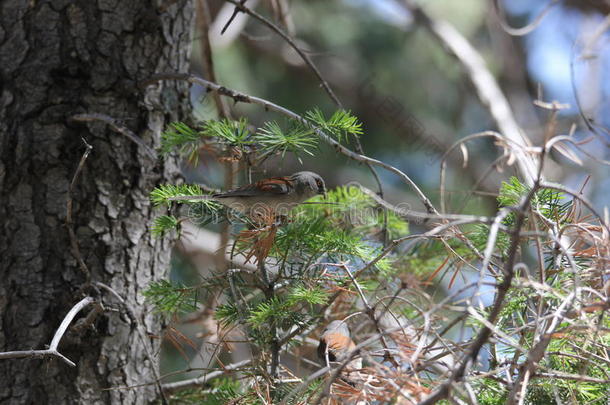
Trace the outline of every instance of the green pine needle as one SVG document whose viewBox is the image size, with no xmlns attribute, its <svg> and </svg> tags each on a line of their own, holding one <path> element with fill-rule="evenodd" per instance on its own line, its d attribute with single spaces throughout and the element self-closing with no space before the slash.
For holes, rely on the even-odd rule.
<svg viewBox="0 0 610 405">
<path fill-rule="evenodd" d="M 220 322 L 222 326 L 226 326 L 230 325 L 235 324 L 239 321 L 239 312 L 237 306 L 228 302 L 227 304 L 222 304 L 217 307 L 214 316 L 214 318 Z"/>
<path fill-rule="evenodd" d="M 293 123 L 287 130 L 283 130 L 277 122 L 273 121 L 267 123 L 256 133 L 255 138 L 257 142 L 261 147 L 261 153 L 266 154 L 279 153 L 283 158 L 286 152 L 294 153 L 298 158 L 300 153 L 304 153 L 314 157 L 314 153 L 310 150 L 317 146 L 318 139 L 315 136 L 313 130 L 298 123 Z"/>
<path fill-rule="evenodd" d="M 151 200 L 155 206 L 163 204 L 171 205 L 171 198 L 179 197 L 200 196 L 204 194 L 204 193 L 200 186 L 196 185 L 190 185 L 186 184 L 180 185 L 165 184 L 157 187 L 150 193 Z M 200 202 L 203 200 L 192 200 L 196 202 Z"/>
<path fill-rule="evenodd" d="M 200 136 L 197 131 L 182 122 L 171 122 L 169 125 L 167 130 L 162 133 L 160 151 L 164 156 L 170 153 L 177 148 L 181 154 L 189 154 L 196 149 L 200 140 Z"/>
<path fill-rule="evenodd" d="M 175 217 L 170 215 L 164 215 L 155 219 L 153 225 L 151 229 L 153 236 L 158 237 L 162 237 L 165 233 L 174 229 L 179 230 L 179 226 L 180 224 L 179 219 Z"/>
<path fill-rule="evenodd" d="M 553 221 L 563 224 L 567 221 L 567 216 L 571 210 L 573 201 L 569 200 L 564 202 L 565 196 L 560 192 L 548 189 L 541 189 L 536 192 L 531 201 L 532 207 L 537 210 L 543 215 Z M 503 182 L 497 200 L 501 207 L 517 206 L 521 198 L 529 192 L 530 188 L 520 182 L 514 175 L 508 182 Z M 510 213 L 505 219 L 503 223 L 510 226 L 514 221 L 514 213 Z"/>
<path fill-rule="evenodd" d="M 197 303 L 195 291 L 194 289 L 180 285 L 175 285 L 167 280 L 160 280 L 150 284 L 143 294 L 155 307 L 155 312 L 170 315 L 179 312 L 190 312 L 197 309 Z"/>
<path fill-rule="evenodd" d="M 288 304 L 293 305 L 300 302 L 304 302 L 310 305 L 321 305 L 326 304 L 329 296 L 328 292 L 317 287 L 309 288 L 302 286 L 295 286 L 291 291 L 288 296 Z"/>
<path fill-rule="evenodd" d="M 509 182 L 502 182 L 502 185 L 497 200 L 500 206 L 505 207 L 514 206 L 520 203 L 520 198 L 528 192 L 528 187 L 520 182 L 516 177 L 512 176 L 509 180 Z"/>
<path fill-rule="evenodd" d="M 269 323 L 276 322 L 277 324 L 278 318 L 287 310 L 287 303 L 282 301 L 277 297 L 272 297 L 270 300 L 259 303 L 251 312 L 248 321 L 254 326 L 259 327 Z"/>
<path fill-rule="evenodd" d="M 248 123 L 245 118 L 241 118 L 237 121 L 225 119 L 221 120 L 212 120 L 206 121 L 203 125 L 202 132 L 205 136 L 218 138 L 222 141 L 232 146 L 240 147 L 251 144 L 253 140 L 249 140 L 250 133 L 248 129 Z"/>
<path fill-rule="evenodd" d="M 362 125 L 355 116 L 352 115 L 350 111 L 344 110 L 337 110 L 328 120 L 320 109 L 316 108 L 314 110 L 308 111 L 305 115 L 306 119 L 310 121 L 324 131 L 334 136 L 338 140 L 340 141 L 350 135 L 355 136 L 359 136 L 363 134 Z"/>
</svg>

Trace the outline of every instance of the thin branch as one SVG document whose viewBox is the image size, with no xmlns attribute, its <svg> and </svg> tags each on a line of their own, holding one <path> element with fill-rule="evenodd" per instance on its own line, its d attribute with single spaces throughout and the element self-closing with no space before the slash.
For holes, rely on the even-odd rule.
<svg viewBox="0 0 610 405">
<path fill-rule="evenodd" d="M 340 267 L 344 269 L 355 286 L 360 296 L 362 301 L 365 308 L 365 312 L 372 322 L 376 330 L 380 335 L 381 342 L 384 349 L 384 359 L 390 361 L 395 367 L 399 367 L 398 363 L 390 353 L 388 345 L 384 335 L 383 336 L 383 331 L 375 314 L 375 310 L 369 303 L 361 287 L 347 265 L 341 263 Z"/>
<path fill-rule="evenodd" d="M 507 156 L 508 161 L 507 164 L 512 164 L 515 155 L 511 151 L 515 148 L 523 150 L 523 153 L 538 152 L 542 149 L 538 148 L 536 149 L 529 147 L 524 147 L 511 139 L 503 136 L 499 133 L 494 131 L 485 131 L 472 134 L 458 140 L 448 147 L 441 158 L 440 183 L 440 194 L 441 212 L 446 213 L 445 204 L 445 187 L 447 159 L 450 155 L 452 151 L 459 147 L 464 146 L 466 142 L 477 139 L 484 138 L 491 138 L 502 144 L 504 147 L 504 153 L 501 157 Z"/>
<path fill-rule="evenodd" d="M 213 379 L 220 377 L 238 369 L 239 368 L 250 364 L 252 361 L 251 359 L 248 359 L 225 366 L 223 370 L 214 371 L 206 374 L 200 377 L 195 378 L 171 383 L 162 384 L 161 386 L 164 392 L 171 393 L 182 389 L 198 387 Z"/>
<path fill-rule="evenodd" d="M 201 52 L 203 58 L 208 79 L 215 82 L 216 78 L 210 39 L 211 14 L 207 0 L 197 0 L 197 12 L 202 24 Z M 225 247 L 229 244 L 231 228 L 230 223 L 222 223 L 220 227 L 220 248 L 217 252 L 215 258 L 218 268 L 226 271 L 230 268 L 230 264 L 226 257 Z M 236 164 L 232 161 L 228 161 L 224 163 L 224 186 L 227 191 L 235 187 L 235 180 Z M 220 118 L 230 118 L 230 110 L 225 101 L 217 92 L 213 92 L 213 97 Z M 214 295 L 210 295 L 205 302 L 205 306 L 213 311 L 217 306 L 217 302 Z M 221 33 L 222 34 L 237 15 L 238 11 L 236 8 L 234 12 Z M 244 4 L 246 0 L 241 0 Z"/>
<path fill-rule="evenodd" d="M 157 153 L 151 148 L 139 137 L 132 131 L 120 123 L 115 119 L 107 115 L 98 113 L 90 113 L 88 114 L 78 114 L 71 117 L 71 121 L 84 122 L 93 122 L 100 121 L 106 123 L 112 130 L 125 136 L 132 141 L 142 147 L 152 160 L 157 160 Z"/>
<path fill-rule="evenodd" d="M 202 23 L 201 30 L 202 33 L 200 47 L 207 77 L 210 81 L 215 82 L 216 78 L 213 58 L 212 57 L 212 51 L 209 32 L 211 24 L 211 15 L 208 2 L 207 0 L 197 0 L 196 9 L 199 19 Z M 223 118 L 229 117 L 229 110 L 222 99 L 219 94 L 215 92 L 213 95 L 219 116 Z M 231 22 L 237 13 L 237 8 L 234 14 L 227 24 Z M 245 4 L 245 0 L 241 2 Z M 225 29 L 224 27 L 223 34 Z"/>
<path fill-rule="evenodd" d="M 469 217 L 471 218 L 459 219 L 452 222 L 439 225 L 427 232 L 422 234 L 410 235 L 397 239 L 391 242 L 386 249 L 383 250 L 379 255 L 359 269 L 354 274 L 356 277 L 376 264 L 385 257 L 392 252 L 393 249 L 402 243 L 407 240 L 427 238 L 442 234 L 446 230 L 461 225 L 473 223 L 489 223 L 486 217 Z M 485 218 L 485 220 L 481 219 Z"/>
<path fill-rule="evenodd" d="M 67 358 L 58 351 L 58 347 L 62 338 L 75 316 L 84 308 L 95 301 L 90 297 L 85 297 L 71 308 L 71 309 L 64 318 L 52 339 L 49 349 L 45 350 L 36 350 L 16 351 L 4 352 L 0 353 L 0 359 L 31 358 L 54 356 L 62 360 L 70 366 L 74 367 L 77 365 Z"/>
<path fill-rule="evenodd" d="M 530 378 L 541 378 L 560 379 L 576 381 L 595 383 L 602 384 L 610 384 L 610 379 L 602 379 L 581 375 L 564 373 L 560 372 L 537 372 Z"/>
<path fill-rule="evenodd" d="M 512 36 L 524 36 L 530 33 L 536 29 L 540 24 L 546 15 L 550 12 L 553 7 L 559 3 L 559 0 L 553 0 L 545 6 L 543 10 L 534 18 L 532 22 L 523 27 L 517 28 L 510 26 L 506 20 L 506 15 L 503 8 L 499 5 L 499 0 L 493 0 L 493 5 L 497 13 L 498 19 L 501 26 L 503 30 L 507 33 Z"/>
<path fill-rule="evenodd" d="M 496 296 L 487 320 L 489 324 L 493 325 L 498 317 L 504 304 L 504 301 L 512 283 L 515 273 L 514 267 L 518 248 L 520 240 L 520 234 L 526 214 L 525 211 L 538 188 L 536 183 L 529 192 L 522 200 L 519 205 L 511 238 L 508 256 L 503 270 L 504 278 L 497 288 Z M 468 367 L 477 360 L 480 350 L 488 341 L 493 331 L 489 327 L 484 326 L 475 339 L 468 352 L 464 357 L 459 365 L 452 373 L 449 379 L 438 388 L 423 401 L 419 405 L 431 405 L 442 399 L 446 399 L 450 393 L 454 383 L 460 381 L 464 376 Z"/>
<path fill-rule="evenodd" d="M 563 318 L 563 313 L 567 311 L 566 308 L 571 306 L 576 295 L 575 291 L 566 299 L 562 303 L 554 313 L 553 320 L 547 329 L 539 336 L 538 340 L 528 352 L 526 361 L 519 367 L 519 371 L 510 393 L 506 405 L 512 405 L 516 403 L 522 404 L 525 398 L 525 393 L 528 381 L 534 373 L 537 365 L 546 353 L 546 349 L 551 342 L 552 334 L 559 325 Z"/>
<path fill-rule="evenodd" d="M 610 234 L 610 224 L 606 223 L 603 216 L 594 208 L 593 204 L 580 193 L 572 190 L 562 185 L 554 183 L 544 182 L 540 184 L 542 188 L 555 190 L 560 192 L 568 194 L 580 201 L 584 205 L 588 208 L 591 213 L 596 216 L 602 227 Z"/>
<path fill-rule="evenodd" d="M 235 5 L 235 8 L 253 17 L 261 22 L 285 40 L 298 54 L 311 69 L 314 73 L 329 96 L 338 107 L 342 109 L 342 104 L 332 90 L 327 82 L 322 76 L 320 72 L 316 66 L 306 53 L 302 51 L 292 38 L 279 27 L 268 19 L 249 8 L 245 6 L 243 0 L 239 2 L 235 0 L 224 0 Z"/>
<path fill-rule="evenodd" d="M 72 255 L 74 256 L 78 263 L 81 270 L 85 276 L 85 281 L 84 285 L 86 286 L 90 285 L 91 275 L 90 271 L 83 259 L 73 225 L 72 211 L 73 203 L 73 194 L 74 188 L 80 173 L 93 147 L 85 141 L 83 137 L 82 140 L 86 147 L 86 149 L 80 160 L 69 187 L 68 192 L 66 206 L 66 226 L 68 230 L 70 241 Z"/>
<path fill-rule="evenodd" d="M 271 5 L 274 11 L 275 17 L 276 20 L 280 21 L 290 35 L 294 35 L 295 31 L 295 25 L 289 10 L 289 5 L 287 0 L 272 0 Z"/>
<path fill-rule="evenodd" d="M 232 14 L 221 30 L 221 35 L 223 35 L 231 24 L 240 11 L 238 6 L 237 8 L 237 5 L 234 9 Z M 247 0 L 240 0 L 240 5 L 244 6 Z"/>
<path fill-rule="evenodd" d="M 229 30 L 222 35 L 221 32 L 223 27 L 234 11 L 234 7 L 230 3 L 225 3 L 217 12 L 214 20 L 210 26 L 209 32 L 210 40 L 216 50 L 226 48 L 232 44 L 240 35 L 248 35 L 243 32 L 250 17 L 247 15 L 238 13 L 231 25 L 231 30 Z M 259 2 L 259 0 L 249 0 L 249 7 L 254 8 Z"/>
<path fill-rule="evenodd" d="M 606 139 L 604 134 L 599 132 L 598 127 L 605 131 L 603 132 L 608 132 L 607 128 L 604 127 L 596 123 L 594 119 L 586 115 L 581 102 L 579 92 L 576 83 L 574 62 L 576 57 L 576 48 L 577 44 L 575 41 L 571 49 L 570 68 L 570 79 L 572 91 L 576 104 L 577 109 L 580 116 L 588 130 L 597 137 L 597 139 L 604 143 L 606 146 L 610 145 Z"/>
<path fill-rule="evenodd" d="M 586 59 L 594 57 L 594 49 L 595 45 L 606 31 L 610 30 L 610 14 L 608 14 L 595 30 L 592 35 L 588 39 L 585 45 L 582 53 L 582 57 Z"/>
<path fill-rule="evenodd" d="M 447 149 L 448 145 L 440 138 L 446 138 L 448 134 L 447 129 L 444 137 L 440 137 L 424 131 L 416 130 L 411 130 L 408 137 L 414 137 L 406 140 L 409 147 L 418 150 L 424 148 L 436 153 L 440 153 Z M 266 45 L 260 41 L 251 40 L 246 42 L 246 45 L 252 48 L 258 54 L 262 52 L 276 58 L 281 59 L 284 63 L 288 64 L 290 69 L 302 71 L 309 68 L 304 64 L 293 65 L 288 56 L 275 46 L 270 46 Z M 379 110 L 383 100 L 393 100 L 392 96 L 385 95 L 377 92 L 373 87 L 370 88 L 371 96 L 360 96 L 354 101 L 362 105 L 354 108 L 368 114 Z M 345 77 L 336 76 L 331 78 L 331 83 L 335 88 L 339 88 L 345 91 L 357 88 L 359 94 L 364 92 L 363 88 L 366 82 L 358 83 Z M 384 119 L 388 121 L 390 126 L 396 129 L 405 129 L 405 115 L 401 114 L 384 114 Z M 474 161 L 473 164 L 469 165 L 466 169 L 471 177 L 476 178 L 481 171 Z M 487 191 L 491 190 L 492 185 L 489 180 L 485 179 L 482 185 Z M 359 150 L 358 145 L 360 138 L 355 136 L 356 148 L 356 153 L 365 154 Z M 436 123 L 443 127 L 443 122 L 436 120 Z M 378 193 L 383 198 L 383 192 Z M 402 105 L 400 111 L 403 112 Z"/>
<path fill-rule="evenodd" d="M 412 0 L 403 0 L 404 5 L 413 15 L 418 22 L 429 31 L 452 53 L 463 66 L 476 90 L 481 101 L 488 109 L 503 136 L 524 147 L 529 146 L 529 141 L 517 123 L 507 100 L 495 79 L 487 67 L 485 61 L 476 49 L 448 22 L 432 18 Z M 530 158 L 522 150 L 516 149 L 515 153 L 521 176 L 530 188 L 534 183 L 536 178 L 536 165 L 534 159 Z"/>
<path fill-rule="evenodd" d="M 365 194 L 370 197 L 382 207 L 387 210 L 408 221 L 420 225 L 428 224 L 431 228 L 437 225 L 444 220 L 468 220 L 479 221 L 485 223 L 490 223 L 494 221 L 493 217 L 476 216 L 459 214 L 432 214 L 416 211 L 409 209 L 403 209 L 402 207 L 396 206 L 381 198 L 378 194 L 367 188 L 358 184 L 357 187 Z"/>
</svg>

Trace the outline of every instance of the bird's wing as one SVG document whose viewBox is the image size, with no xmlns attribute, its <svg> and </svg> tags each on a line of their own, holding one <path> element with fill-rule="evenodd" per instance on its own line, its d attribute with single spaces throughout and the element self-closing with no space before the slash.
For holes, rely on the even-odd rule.
<svg viewBox="0 0 610 405">
<path fill-rule="evenodd" d="M 325 337 L 328 345 L 331 350 L 338 351 L 347 351 L 351 349 L 354 344 L 351 339 L 343 334 L 339 333 L 330 333 Z"/>
<path fill-rule="evenodd" d="M 215 198 L 232 197 L 248 197 L 266 195 L 279 195 L 286 194 L 293 188 L 291 181 L 284 177 L 276 177 L 263 180 L 253 184 L 246 185 L 236 189 L 227 192 L 213 195 Z"/>
</svg>

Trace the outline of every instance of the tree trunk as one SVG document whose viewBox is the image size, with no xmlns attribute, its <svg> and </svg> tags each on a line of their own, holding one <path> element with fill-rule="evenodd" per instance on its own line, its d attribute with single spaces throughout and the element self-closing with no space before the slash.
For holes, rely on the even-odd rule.
<svg viewBox="0 0 610 405">
<path fill-rule="evenodd" d="M 153 381 L 158 355 L 160 324 L 144 300 L 141 292 L 151 281 L 166 276 L 170 252 L 168 240 L 152 238 L 149 228 L 153 215 L 148 193 L 157 184 L 176 180 L 177 168 L 171 160 L 159 161 L 148 156 L 144 149 L 102 123 L 72 123 L 68 118 L 79 113 L 101 113 L 118 119 L 152 148 L 158 145 L 160 132 L 169 120 L 183 119 L 188 107 L 187 87 L 180 83 L 169 83 L 143 91 L 138 89 L 137 82 L 159 72 L 172 71 L 187 72 L 193 11 L 190 0 L 180 0 L 166 8 L 172 1 L 120 0 L 1 0 L 0 13 L 0 351 L 45 349 L 68 310 L 86 294 L 107 305 L 104 310 L 84 333 L 69 329 L 58 349 L 77 365 L 73 368 L 57 359 L 22 359 L 0 360 L 0 403 L 21 404 L 136 404 L 149 402 L 159 395 L 154 384 L 132 389 L 111 389 Z M 81 137 L 94 146 L 73 191 L 73 227 L 93 282 L 100 281 L 112 287 L 131 307 L 147 333 L 143 342 L 121 303 L 104 290 L 81 289 L 86 277 L 73 256 L 65 220 L 68 188 L 85 147 Z M 152 352 L 152 365 L 147 356 L 146 345 Z"/>
</svg>

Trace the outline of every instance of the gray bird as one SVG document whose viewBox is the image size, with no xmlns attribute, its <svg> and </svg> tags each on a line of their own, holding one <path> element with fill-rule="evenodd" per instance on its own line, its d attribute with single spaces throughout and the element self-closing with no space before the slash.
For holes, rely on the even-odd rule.
<svg viewBox="0 0 610 405">
<path fill-rule="evenodd" d="M 246 185 L 230 191 L 212 195 L 211 198 L 230 208 L 240 212 L 250 217 L 256 217 L 263 213 L 269 213 L 275 216 L 285 216 L 292 208 L 317 195 L 325 195 L 326 191 L 324 180 L 318 174 L 308 171 L 296 172 L 290 176 L 268 178 L 255 183 Z"/>
</svg>

